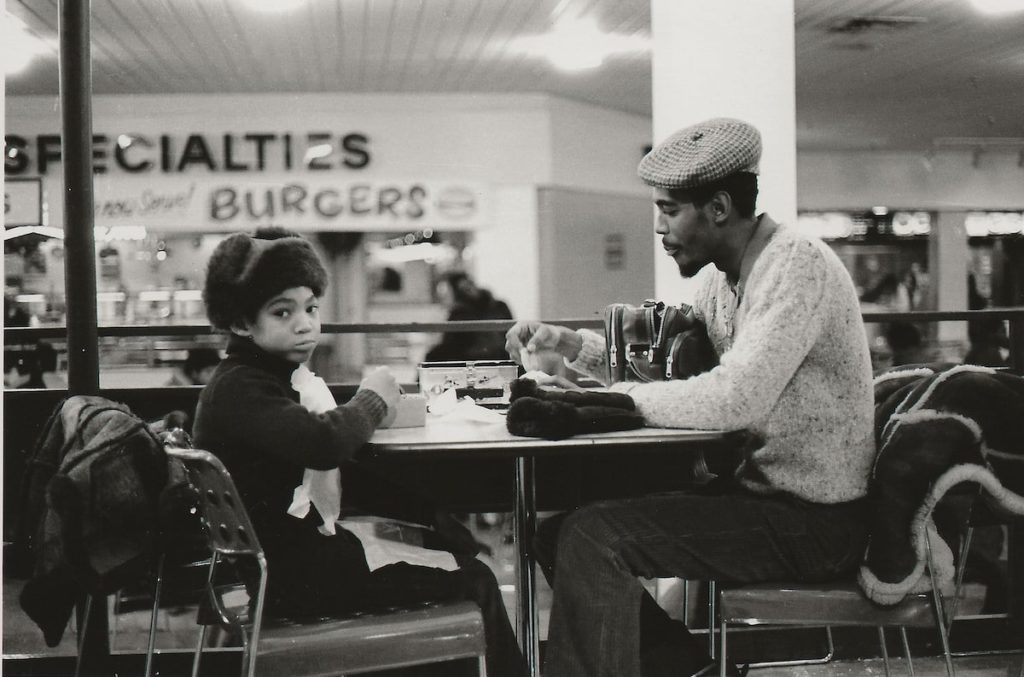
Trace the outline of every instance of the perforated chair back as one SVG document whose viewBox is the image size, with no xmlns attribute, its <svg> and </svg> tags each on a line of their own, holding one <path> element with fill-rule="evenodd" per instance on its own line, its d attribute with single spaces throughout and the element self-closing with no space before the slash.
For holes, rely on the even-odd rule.
<svg viewBox="0 0 1024 677">
<path fill-rule="evenodd" d="M 240 632 L 244 642 L 242 674 L 252 677 L 258 672 L 269 677 L 284 674 L 294 677 L 307 677 L 357 673 L 475 657 L 481 677 L 486 677 L 486 643 L 481 610 L 471 602 L 432 603 L 371 613 L 354 613 L 347 616 L 300 621 L 263 623 L 263 612 L 267 570 L 264 554 L 228 470 L 215 455 L 199 450 L 167 449 L 168 454 L 183 461 L 192 484 L 199 494 L 197 509 L 212 553 L 206 589 L 206 606 L 216 613 L 219 624 Z M 251 597 L 248 613 L 236 613 L 225 605 L 214 585 L 217 566 L 224 557 L 248 558 L 257 562 L 259 574 L 256 584 L 246 581 Z M 201 618 L 202 627 L 193 665 L 193 677 L 197 677 L 205 643 L 208 618 Z"/>
<path fill-rule="evenodd" d="M 255 673 L 256 657 L 261 628 L 267 573 L 266 560 L 253 527 L 229 472 L 216 456 L 204 450 L 167 448 L 168 455 L 181 461 L 185 467 L 190 481 L 198 496 L 197 507 L 204 533 L 211 551 L 211 556 L 205 590 L 205 607 L 215 612 L 221 624 L 239 631 L 244 641 L 242 674 L 252 677 Z M 215 588 L 216 571 L 224 556 L 238 560 L 246 558 L 255 563 L 258 573 L 256 583 L 246 582 L 251 597 L 250 606 L 252 612 L 249 619 L 226 606 Z M 207 623 L 203 623 L 193 665 L 193 677 L 197 677 L 206 640 Z"/>
</svg>

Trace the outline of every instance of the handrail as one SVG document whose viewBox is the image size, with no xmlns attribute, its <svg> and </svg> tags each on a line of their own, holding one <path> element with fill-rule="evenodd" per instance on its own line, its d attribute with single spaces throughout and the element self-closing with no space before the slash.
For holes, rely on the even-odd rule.
<svg viewBox="0 0 1024 677">
<path fill-rule="evenodd" d="M 324 334 L 446 332 L 505 331 L 514 324 L 516 320 L 472 320 L 460 321 L 386 323 L 323 323 L 322 330 Z M 902 320 L 913 322 L 952 321 L 964 321 L 984 318 L 1024 322 L 1024 306 L 975 310 L 943 311 L 870 312 L 862 314 L 865 322 L 888 322 Z M 105 337 L 167 336 L 189 336 L 214 334 L 218 332 L 207 324 L 151 324 L 147 325 L 110 325 L 97 327 L 99 335 Z M 64 338 L 67 334 L 65 326 L 21 327 L 4 328 L 5 343 L 18 343 L 38 339 Z M 546 320 L 541 321 L 574 328 L 603 328 L 603 319 L 599 317 Z"/>
<path fill-rule="evenodd" d="M 1024 306 L 975 310 L 939 311 L 877 312 L 862 313 L 865 323 L 877 323 L 897 321 L 919 322 L 964 321 L 983 319 L 1009 320 L 1009 346 L 1011 367 L 1017 372 L 1024 372 Z M 367 323 L 324 323 L 321 330 L 326 334 L 374 334 L 385 333 L 505 331 L 514 324 L 514 320 L 474 320 L 450 322 Z M 101 326 L 97 329 L 99 337 L 195 336 L 218 333 L 207 324 L 185 325 L 154 325 L 117 325 Z M 46 327 L 17 327 L 4 329 L 4 344 L 28 343 L 40 339 L 62 339 L 67 337 L 67 329 L 63 326 Z M 602 329 L 603 325 L 602 317 L 542 320 L 572 328 Z"/>
</svg>

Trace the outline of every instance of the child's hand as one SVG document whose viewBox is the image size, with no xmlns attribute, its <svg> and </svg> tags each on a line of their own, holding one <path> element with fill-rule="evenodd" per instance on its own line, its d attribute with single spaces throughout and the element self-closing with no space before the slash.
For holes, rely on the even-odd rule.
<svg viewBox="0 0 1024 677">
<path fill-rule="evenodd" d="M 384 401 L 387 407 L 387 413 L 385 420 L 393 417 L 397 410 L 397 404 L 401 393 L 400 386 L 387 367 L 381 366 L 374 370 L 364 377 L 360 384 L 360 389 L 372 390 Z"/>
</svg>

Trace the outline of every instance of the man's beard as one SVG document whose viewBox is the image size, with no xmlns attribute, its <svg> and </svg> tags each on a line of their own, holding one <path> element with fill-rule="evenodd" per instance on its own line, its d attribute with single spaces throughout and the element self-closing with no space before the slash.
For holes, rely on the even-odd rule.
<svg viewBox="0 0 1024 677">
<path fill-rule="evenodd" d="M 676 263 L 681 276 L 688 279 L 694 277 L 706 264 L 706 262 L 702 262 L 691 260 Z"/>
</svg>

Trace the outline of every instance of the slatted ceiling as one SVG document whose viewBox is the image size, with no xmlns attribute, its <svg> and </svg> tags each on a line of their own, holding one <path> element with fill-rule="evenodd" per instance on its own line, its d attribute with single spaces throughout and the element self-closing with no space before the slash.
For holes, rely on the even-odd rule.
<svg viewBox="0 0 1024 677">
<path fill-rule="evenodd" d="M 95 93 L 286 92 L 546 92 L 615 109 L 650 114 L 650 64 L 648 55 L 612 57 L 599 72 L 567 74 L 511 48 L 514 36 L 547 32 L 560 17 L 593 17 L 604 31 L 650 34 L 650 0 L 311 0 L 302 11 L 282 14 L 255 12 L 231 0 L 93 0 L 93 88 Z M 964 0 L 796 0 L 798 143 L 840 146 L 928 145 L 935 136 L 1024 136 L 1024 121 L 1020 113 L 1024 89 L 1024 13 L 984 19 Z M 32 32 L 56 41 L 58 0 L 6 0 L 7 9 L 24 20 Z M 928 23 L 890 30 L 839 36 L 826 30 L 835 22 L 863 15 L 924 16 Z M 26 76 L 6 79 L 7 94 L 57 94 L 58 78 L 55 58 L 30 68 Z"/>
</svg>

